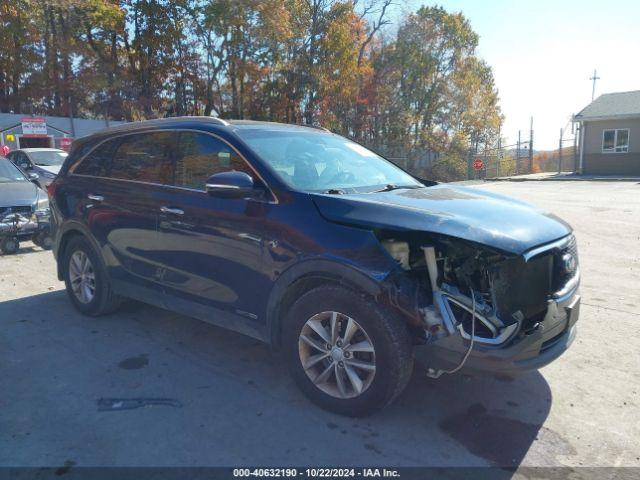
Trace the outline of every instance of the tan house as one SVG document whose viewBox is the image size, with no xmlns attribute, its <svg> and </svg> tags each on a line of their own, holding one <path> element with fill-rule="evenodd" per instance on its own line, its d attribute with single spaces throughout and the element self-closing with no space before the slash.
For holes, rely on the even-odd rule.
<svg viewBox="0 0 640 480">
<path fill-rule="evenodd" d="M 580 124 L 580 143 L 579 160 L 580 172 L 585 174 L 608 175 L 640 175 L 640 90 L 634 91 L 604 94 L 597 98 L 580 112 L 574 116 L 574 120 Z"/>
</svg>

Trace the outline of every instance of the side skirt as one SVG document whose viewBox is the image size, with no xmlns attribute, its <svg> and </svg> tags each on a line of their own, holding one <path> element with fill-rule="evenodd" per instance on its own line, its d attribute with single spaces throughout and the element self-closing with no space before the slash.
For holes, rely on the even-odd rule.
<svg viewBox="0 0 640 480">
<path fill-rule="evenodd" d="M 269 338 L 265 334 L 265 327 L 261 328 L 257 321 L 237 314 L 181 298 L 156 289 L 152 289 L 127 282 L 120 281 L 113 283 L 114 292 L 122 296 L 133 299 L 161 308 L 201 320 L 207 323 L 246 335 L 269 344 Z"/>
</svg>

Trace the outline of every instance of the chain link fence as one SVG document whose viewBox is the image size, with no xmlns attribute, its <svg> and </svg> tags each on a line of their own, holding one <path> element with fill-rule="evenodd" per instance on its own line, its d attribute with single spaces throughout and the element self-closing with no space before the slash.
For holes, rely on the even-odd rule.
<svg viewBox="0 0 640 480">
<path fill-rule="evenodd" d="M 521 138 L 518 142 L 477 151 L 473 150 L 458 157 L 420 149 L 408 149 L 403 145 L 365 145 L 414 175 L 440 181 L 449 181 L 505 177 L 541 173 L 577 172 L 578 168 L 578 154 L 577 137 L 564 138 L 562 132 L 558 140 L 558 148 L 551 150 L 535 150 L 533 131 L 528 138 Z M 482 163 L 482 168 L 476 169 L 473 165 Z"/>
<path fill-rule="evenodd" d="M 468 178 L 492 178 L 542 173 L 576 172 L 578 168 L 578 156 L 577 139 L 573 137 L 559 140 L 558 148 L 554 150 L 537 151 L 531 148 L 532 142 L 524 146 L 516 144 L 493 149 L 488 149 L 480 153 L 470 152 L 471 166 L 475 160 L 482 160 L 483 168 L 479 170 L 475 170 L 469 174 Z"/>
</svg>

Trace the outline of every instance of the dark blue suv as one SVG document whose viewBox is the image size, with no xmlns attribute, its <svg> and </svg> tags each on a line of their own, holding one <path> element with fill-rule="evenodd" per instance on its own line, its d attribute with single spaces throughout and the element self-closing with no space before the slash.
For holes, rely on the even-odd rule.
<svg viewBox="0 0 640 480">
<path fill-rule="evenodd" d="M 114 311 L 126 296 L 247 334 L 281 349 L 297 384 L 316 404 L 346 415 L 365 415 L 386 405 L 403 392 L 417 359 L 431 378 L 464 369 L 510 372 L 538 368 L 557 358 L 573 341 L 579 306 L 579 268 L 575 240 L 566 222 L 518 201 L 473 189 L 417 179 L 360 145 L 320 128 L 247 121 L 229 121 L 205 117 L 186 117 L 126 124 L 78 140 L 49 191 L 58 271 L 76 308 L 89 316 Z"/>
</svg>

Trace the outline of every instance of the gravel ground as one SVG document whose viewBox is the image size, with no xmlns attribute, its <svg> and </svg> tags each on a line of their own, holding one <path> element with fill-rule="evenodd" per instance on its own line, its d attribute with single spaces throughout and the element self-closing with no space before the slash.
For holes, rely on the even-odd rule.
<svg viewBox="0 0 640 480">
<path fill-rule="evenodd" d="M 640 334 L 640 184 L 625 182 L 500 182 L 474 186 L 527 200 L 566 219 L 576 229 L 583 277 L 583 298 L 577 341 L 563 357 L 543 370 L 516 377 L 454 375 L 432 381 L 416 373 L 403 397 L 394 405 L 374 417 L 356 420 L 325 413 L 308 402 L 291 382 L 278 356 L 256 341 L 189 318 L 133 302 L 116 314 L 96 319 L 83 317 L 74 311 L 56 275 L 52 254 L 26 244 L 16 256 L 0 257 L 0 466 L 181 466 L 252 465 L 519 466 L 640 466 Z M 98 399 L 111 398 L 168 398 L 171 403 L 127 410 L 100 411 Z"/>
</svg>

